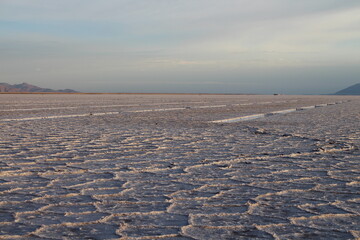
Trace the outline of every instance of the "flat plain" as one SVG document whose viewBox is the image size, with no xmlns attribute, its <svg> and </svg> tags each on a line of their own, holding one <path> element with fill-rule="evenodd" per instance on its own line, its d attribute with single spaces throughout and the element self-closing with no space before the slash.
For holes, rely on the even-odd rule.
<svg viewBox="0 0 360 240">
<path fill-rule="evenodd" d="M 202 239 L 360 239 L 360 97 L 347 96 L 198 95 L 96 94 L 7 94 L 0 97 L 0 239 Z"/>
</svg>

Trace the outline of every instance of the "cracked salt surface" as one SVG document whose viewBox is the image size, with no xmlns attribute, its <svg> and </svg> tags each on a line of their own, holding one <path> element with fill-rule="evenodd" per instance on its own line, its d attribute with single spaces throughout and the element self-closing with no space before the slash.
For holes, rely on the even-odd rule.
<svg viewBox="0 0 360 240">
<path fill-rule="evenodd" d="M 360 119 L 360 98 L 347 96 L 294 96 L 168 95 L 65 95 L 0 95 L 0 239 L 356 239 L 360 237 L 360 173 L 359 169 Z M 90 116 L 89 105 L 101 108 Z"/>
</svg>

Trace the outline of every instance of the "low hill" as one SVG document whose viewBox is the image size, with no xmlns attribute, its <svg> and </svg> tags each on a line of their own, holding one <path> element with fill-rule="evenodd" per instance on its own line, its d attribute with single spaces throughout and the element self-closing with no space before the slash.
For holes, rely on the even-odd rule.
<svg viewBox="0 0 360 240">
<path fill-rule="evenodd" d="M 25 92 L 34 93 L 38 92 L 49 93 L 57 93 L 55 92 L 64 93 L 77 93 L 77 91 L 71 89 L 55 90 L 47 88 L 43 88 L 33 85 L 26 83 L 16 84 L 12 85 L 7 83 L 0 83 L 0 93 L 11 92 Z"/>
<path fill-rule="evenodd" d="M 337 95 L 360 95 L 360 83 L 353 85 L 349 87 L 339 91 L 334 94 Z"/>
</svg>

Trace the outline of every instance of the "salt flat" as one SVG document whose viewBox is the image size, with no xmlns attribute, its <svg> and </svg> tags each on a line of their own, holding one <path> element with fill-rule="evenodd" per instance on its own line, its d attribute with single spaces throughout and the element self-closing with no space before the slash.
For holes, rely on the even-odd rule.
<svg viewBox="0 0 360 240">
<path fill-rule="evenodd" d="M 39 95 L 6 95 L 0 97 L 0 239 L 355 239 L 360 238 L 360 97 L 342 96 L 272 96 L 240 95 Z"/>
</svg>

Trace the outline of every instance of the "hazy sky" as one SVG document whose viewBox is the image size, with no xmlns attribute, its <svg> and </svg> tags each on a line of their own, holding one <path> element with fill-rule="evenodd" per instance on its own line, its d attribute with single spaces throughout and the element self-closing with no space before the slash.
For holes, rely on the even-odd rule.
<svg viewBox="0 0 360 240">
<path fill-rule="evenodd" d="M 0 0 L 0 82 L 17 83 L 27 82 L 44 87 L 55 88 L 72 88 L 80 91 L 103 92 L 203 92 L 317 94 L 330 93 L 360 82 L 360 0 L 170 0 Z"/>
</svg>

